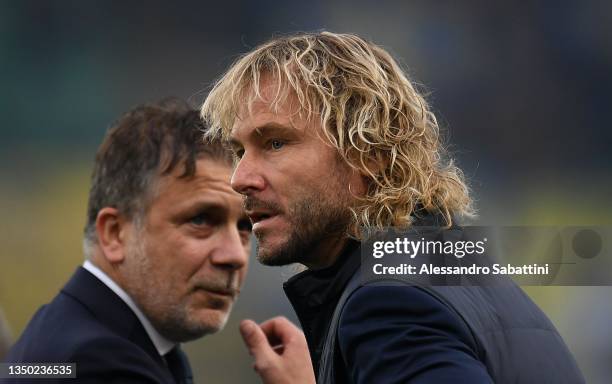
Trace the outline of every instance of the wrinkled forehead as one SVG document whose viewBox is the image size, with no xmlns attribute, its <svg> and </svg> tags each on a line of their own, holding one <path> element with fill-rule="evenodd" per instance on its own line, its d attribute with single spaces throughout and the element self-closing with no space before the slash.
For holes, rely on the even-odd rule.
<svg viewBox="0 0 612 384">
<path fill-rule="evenodd" d="M 175 201 L 171 204 L 176 205 L 196 199 L 205 198 L 209 200 L 217 200 L 232 204 L 238 207 L 241 207 L 241 195 L 234 191 L 231 187 L 230 182 L 232 169 L 232 165 L 216 159 L 201 157 L 196 161 L 194 174 L 186 175 L 178 169 L 175 169 L 170 173 L 158 176 L 156 188 L 156 200 Z"/>
</svg>

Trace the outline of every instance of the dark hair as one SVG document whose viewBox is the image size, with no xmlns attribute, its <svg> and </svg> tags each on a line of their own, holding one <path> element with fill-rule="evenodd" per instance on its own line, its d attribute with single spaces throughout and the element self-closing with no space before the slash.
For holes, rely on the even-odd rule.
<svg viewBox="0 0 612 384">
<path fill-rule="evenodd" d="M 97 152 L 92 175 L 87 212 L 87 220 L 84 231 L 86 241 L 96 242 L 95 223 L 99 210 L 105 207 L 114 207 L 130 219 L 145 212 L 149 201 L 152 184 L 157 177 L 171 173 L 177 166 L 183 165 L 185 171 L 178 177 L 189 178 L 195 174 L 196 160 L 201 156 L 231 164 L 232 160 L 230 152 L 219 142 L 204 140 L 205 127 L 197 111 L 181 99 L 169 98 L 158 102 L 140 105 L 127 112 L 109 128 L 104 139 Z"/>
</svg>

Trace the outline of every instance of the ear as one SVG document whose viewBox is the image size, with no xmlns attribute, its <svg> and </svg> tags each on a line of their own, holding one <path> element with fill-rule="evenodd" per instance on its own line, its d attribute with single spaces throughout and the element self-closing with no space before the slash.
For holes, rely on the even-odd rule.
<svg viewBox="0 0 612 384">
<path fill-rule="evenodd" d="M 127 233 L 130 222 L 125 219 L 116 208 L 108 207 L 103 207 L 98 213 L 96 220 L 96 230 L 98 242 L 103 256 L 109 263 L 114 264 L 123 262 L 125 255 L 125 249 L 127 237 Z"/>
<path fill-rule="evenodd" d="M 367 192 L 368 177 L 362 170 L 349 169 L 349 174 L 348 187 L 349 191 L 353 197 L 357 198 L 365 196 Z"/>
</svg>

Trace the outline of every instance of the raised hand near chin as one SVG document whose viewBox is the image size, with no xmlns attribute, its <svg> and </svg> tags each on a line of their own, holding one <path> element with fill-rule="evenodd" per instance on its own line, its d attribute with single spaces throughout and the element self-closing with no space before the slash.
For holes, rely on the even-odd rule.
<svg viewBox="0 0 612 384">
<path fill-rule="evenodd" d="M 311 384 L 315 383 L 314 373 L 305 337 L 302 331 L 284 317 L 276 317 L 264 322 L 260 325 L 251 320 L 243 320 L 240 325 L 240 331 L 249 352 L 254 358 L 254 368 L 265 384 Z"/>
</svg>

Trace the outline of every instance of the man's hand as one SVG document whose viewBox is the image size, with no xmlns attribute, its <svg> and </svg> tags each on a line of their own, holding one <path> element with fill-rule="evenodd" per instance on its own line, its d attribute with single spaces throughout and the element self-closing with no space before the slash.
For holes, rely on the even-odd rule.
<svg viewBox="0 0 612 384">
<path fill-rule="evenodd" d="M 265 384 L 308 384 L 315 383 L 314 373 L 305 337 L 301 330 L 284 317 L 275 317 L 259 325 L 250 320 L 243 320 L 240 325 L 240 331 L 250 354 L 255 358 L 254 368 Z"/>
</svg>

